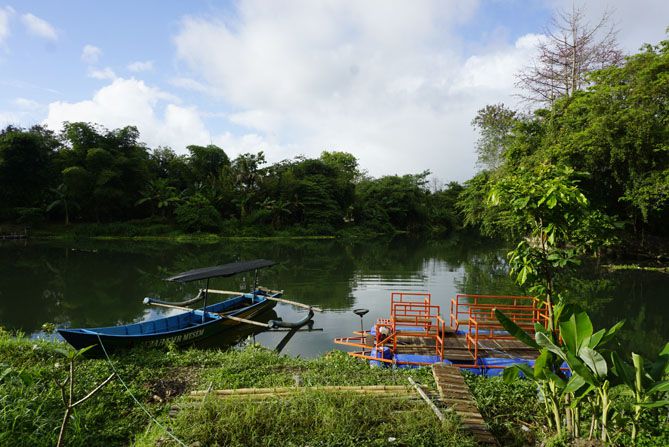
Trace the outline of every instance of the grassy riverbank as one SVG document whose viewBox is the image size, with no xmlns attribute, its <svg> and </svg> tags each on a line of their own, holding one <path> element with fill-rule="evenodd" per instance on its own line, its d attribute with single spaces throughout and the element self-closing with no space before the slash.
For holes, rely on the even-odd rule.
<svg viewBox="0 0 669 447">
<path fill-rule="evenodd" d="M 303 386 L 334 385 L 406 385 L 408 375 L 427 386 L 434 386 L 429 370 L 400 371 L 373 369 L 337 351 L 313 361 L 279 355 L 258 346 L 241 350 L 219 351 L 186 350 L 182 351 L 133 351 L 111 359 L 114 366 L 133 394 L 158 420 L 188 445 L 197 442 L 203 445 L 384 445 L 393 437 L 402 445 L 466 446 L 474 444 L 469 435 L 461 431 L 455 416 L 450 415 L 442 425 L 421 400 L 381 399 L 344 393 L 309 392 L 267 401 L 248 401 L 208 399 L 204 403 L 190 400 L 187 395 L 193 390 L 254 387 L 294 386 L 297 380 Z M 0 337 L 0 446 L 55 446 L 64 410 L 56 380 L 62 381 L 67 375 L 65 358 L 60 351 L 68 349 L 64 344 L 19 338 L 3 333 Z M 66 433 L 67 446 L 122 445 L 176 445 L 134 402 L 118 379 L 114 379 L 93 397 L 75 409 Z M 81 359 L 77 365 L 74 391 L 80 399 L 113 371 L 105 359 Z"/>
<path fill-rule="evenodd" d="M 124 222 L 102 223 L 79 223 L 67 225 L 57 224 L 43 224 L 30 229 L 29 234 L 32 239 L 61 240 L 96 239 L 101 240 L 167 241 L 181 243 L 196 243 L 200 244 L 217 243 L 228 240 L 237 241 L 272 240 L 316 240 L 340 238 L 345 239 L 366 239 L 384 236 L 390 236 L 407 233 L 401 232 L 381 233 L 360 227 L 352 227 L 339 230 L 335 232 L 321 232 L 316 229 L 303 228 L 299 226 L 278 230 L 266 225 L 244 225 L 240 224 L 228 225 L 217 232 L 187 232 L 173 224 L 149 219 Z"/>
<path fill-rule="evenodd" d="M 362 446 L 375 445 L 434 446 L 474 446 L 474 442 L 453 413 L 448 413 L 445 423 L 439 423 L 425 403 L 419 400 L 391 399 L 356 394 L 310 391 L 262 400 L 238 398 L 194 400 L 188 396 L 194 390 L 272 387 L 347 385 L 406 385 L 409 375 L 429 389 L 435 389 L 430 369 L 404 370 L 379 368 L 370 369 L 368 365 L 336 351 L 312 360 L 283 356 L 256 345 L 242 349 L 225 351 L 179 350 L 136 350 L 111 358 L 112 364 L 131 392 L 159 423 L 187 445 L 265 446 L 274 445 Z M 66 353 L 71 350 L 66 344 L 19 337 L 0 330 L 0 446 L 55 446 L 65 408 L 57 382 L 67 378 Z M 119 445 L 158 446 L 179 445 L 148 417 L 125 389 L 119 378 L 115 378 L 94 396 L 75 409 L 66 432 L 66 446 L 114 446 Z M 494 435 L 505 446 L 533 445 L 547 441 L 541 415 L 542 407 L 532 383 L 522 381 L 508 384 L 499 380 L 468 376 L 467 381 Z M 74 389 L 75 399 L 81 398 L 114 371 L 106 359 L 82 359 L 77 362 Z M 638 445 L 666 445 L 669 435 L 664 415 L 648 417 Z M 625 405 L 626 395 L 617 396 L 613 406 L 619 410 Z M 627 435 L 619 431 L 616 445 L 624 444 Z M 560 440 L 549 440 L 548 446 L 570 445 Z"/>
</svg>

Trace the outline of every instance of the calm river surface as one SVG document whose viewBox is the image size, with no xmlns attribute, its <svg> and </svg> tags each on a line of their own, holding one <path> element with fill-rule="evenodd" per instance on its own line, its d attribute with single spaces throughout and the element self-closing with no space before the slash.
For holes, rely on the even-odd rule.
<svg viewBox="0 0 669 447">
<path fill-rule="evenodd" d="M 312 357 L 334 349 L 332 338 L 347 335 L 360 328 L 360 320 L 351 310 L 360 307 L 370 309 L 364 320 L 367 327 L 377 318 L 388 316 L 390 291 L 429 291 L 446 317 L 451 298 L 457 293 L 510 294 L 521 292 L 508 276 L 504 260 L 507 249 L 492 242 L 458 236 L 447 240 L 431 241 L 404 239 L 348 244 L 334 240 L 298 241 L 229 242 L 215 245 L 91 241 L 75 242 L 0 242 L 0 326 L 40 337 L 42 323 L 52 322 L 59 326 L 86 327 L 118 324 L 151 319 L 163 314 L 162 310 L 144 307 L 141 300 L 146 296 L 176 301 L 194 296 L 200 284 L 181 285 L 164 282 L 163 278 L 189 269 L 263 257 L 280 264 L 261 271 L 259 284 L 284 291 L 286 298 L 322 307 L 325 312 L 315 316 L 315 326 L 323 332 L 298 332 L 286 344 L 282 343 L 283 333 L 255 333 L 255 341 L 271 348 L 282 347 L 282 352 L 305 357 Z M 625 349 L 654 355 L 669 337 L 669 274 L 649 272 L 605 272 L 591 266 L 564 280 L 561 288 L 570 301 L 579 301 L 591 314 L 596 326 L 609 325 L 620 319 L 627 319 L 626 329 L 618 339 Z M 230 290 L 248 290 L 253 280 L 251 275 L 214 279 L 209 287 Z M 274 312 L 287 321 L 301 319 L 305 311 L 279 303 Z M 232 342 L 247 340 L 252 335 L 247 328 L 232 335 Z M 277 318 L 272 312 L 267 318 Z M 230 343 L 230 338 L 219 343 Z"/>
</svg>

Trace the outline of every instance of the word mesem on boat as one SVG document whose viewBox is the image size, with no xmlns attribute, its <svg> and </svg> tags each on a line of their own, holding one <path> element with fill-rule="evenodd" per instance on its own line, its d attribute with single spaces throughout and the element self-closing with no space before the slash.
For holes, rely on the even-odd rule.
<svg viewBox="0 0 669 447">
<path fill-rule="evenodd" d="M 456 366 L 476 374 L 492 376 L 500 374 L 505 367 L 518 363 L 533 365 L 537 355 L 536 350 L 527 347 L 506 331 L 495 316 L 495 309 L 503 311 L 512 321 L 529 333 L 534 333 L 537 324 L 546 327 L 548 320 L 548 311 L 536 298 L 528 296 L 486 295 L 459 294 L 451 300 L 449 322 L 442 318 L 440 306 L 433 304 L 431 293 L 419 292 L 391 292 L 390 317 L 378 319 L 369 331 L 356 331 L 353 336 L 335 338 L 334 343 L 360 349 L 348 355 L 368 360 L 372 366 L 394 366 L 402 368 L 415 367 L 440 363 Z M 353 311 L 360 316 L 361 308 Z"/>
<path fill-rule="evenodd" d="M 180 302 L 170 302 L 148 297 L 144 299 L 144 304 L 185 311 L 179 314 L 136 323 L 114 326 L 90 328 L 58 328 L 58 333 L 77 350 L 96 344 L 94 351 L 100 352 L 102 347 L 107 351 L 140 346 L 154 347 L 168 344 L 189 345 L 219 334 L 240 324 L 254 325 L 265 329 L 294 328 L 307 324 L 313 317 L 315 311 L 321 310 L 304 304 L 281 298 L 283 291 L 266 289 L 257 285 L 257 270 L 275 265 L 273 261 L 259 259 L 191 270 L 170 277 L 165 280 L 185 283 L 200 280 L 206 280 L 206 287 L 200 290 L 195 298 Z M 278 301 L 309 309 L 307 316 L 298 322 L 284 322 L 280 320 L 271 320 L 266 323 L 251 319 L 274 307 Z M 253 290 L 249 293 L 209 289 L 209 279 L 217 277 L 227 277 L 254 270 L 254 281 Z M 230 299 L 207 305 L 209 294 L 231 295 Z M 193 309 L 186 307 L 203 301 L 201 309 Z"/>
</svg>

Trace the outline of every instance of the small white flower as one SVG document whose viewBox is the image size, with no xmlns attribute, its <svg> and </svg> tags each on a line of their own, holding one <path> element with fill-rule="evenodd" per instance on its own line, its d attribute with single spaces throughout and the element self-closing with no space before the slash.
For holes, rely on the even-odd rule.
<svg viewBox="0 0 669 447">
<path fill-rule="evenodd" d="M 396 441 L 397 439 L 394 437 L 389 437 L 388 440 L 388 442 L 392 443 Z"/>
</svg>

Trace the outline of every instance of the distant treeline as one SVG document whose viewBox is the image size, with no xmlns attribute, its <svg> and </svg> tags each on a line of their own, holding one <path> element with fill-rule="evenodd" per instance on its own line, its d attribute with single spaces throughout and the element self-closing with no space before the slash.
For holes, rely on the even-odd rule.
<svg viewBox="0 0 669 447">
<path fill-rule="evenodd" d="M 285 231 L 301 234 L 333 234 L 341 230 L 361 228 L 378 233 L 431 231 L 443 234 L 460 226 L 455 203 L 462 188 L 456 182 L 432 192 L 428 187 L 428 173 L 372 178 L 361 171 L 355 156 L 344 152 L 323 152 L 318 159 L 300 157 L 268 165 L 262 152 L 242 154 L 231 160 L 224 150 L 214 145 L 187 147 L 188 155 L 179 155 L 169 148 L 150 149 L 141 143 L 138 130 L 131 126 L 111 131 L 90 123 L 65 123 L 63 132 L 59 135 L 41 126 L 24 129 L 9 126 L 0 132 L 0 221 L 38 225 L 43 222 L 61 222 L 67 225 L 73 222 L 102 223 L 144 219 L 148 223 L 176 226 L 187 232 L 204 231 L 235 235 L 242 234 L 254 235 Z"/>
<path fill-rule="evenodd" d="M 544 102 L 544 107 L 525 115 L 500 104 L 483 107 L 472 122 L 480 132 L 477 149 L 481 171 L 463 185 L 453 182 L 441 187 L 430 183 L 429 172 L 373 178 L 367 175 L 350 152 L 323 152 L 319 158 L 298 157 L 268 165 L 262 152 L 242 154 L 231 160 L 224 150 L 216 146 L 187 146 L 188 155 L 178 155 L 169 148 L 147 149 L 134 126 L 110 131 L 90 123 L 66 123 L 60 135 L 38 125 L 27 130 L 9 126 L 0 132 L 0 222 L 36 224 L 43 222 L 122 222 L 137 220 L 189 232 L 206 231 L 229 235 L 264 235 L 279 232 L 308 235 L 329 235 L 350 229 L 381 233 L 428 231 L 443 234 L 466 226 L 478 229 L 482 234 L 509 238 L 523 216 L 509 209 L 530 209 L 532 203 L 492 204 L 491 193 L 501 184 L 518 198 L 534 196 L 533 186 L 562 182 L 576 185 L 588 200 L 589 214 L 576 225 L 588 232 L 596 228 L 605 238 L 621 232 L 643 238 L 647 233 L 669 237 L 669 41 L 665 40 L 605 69 L 587 72 L 583 87 Z"/>
</svg>

